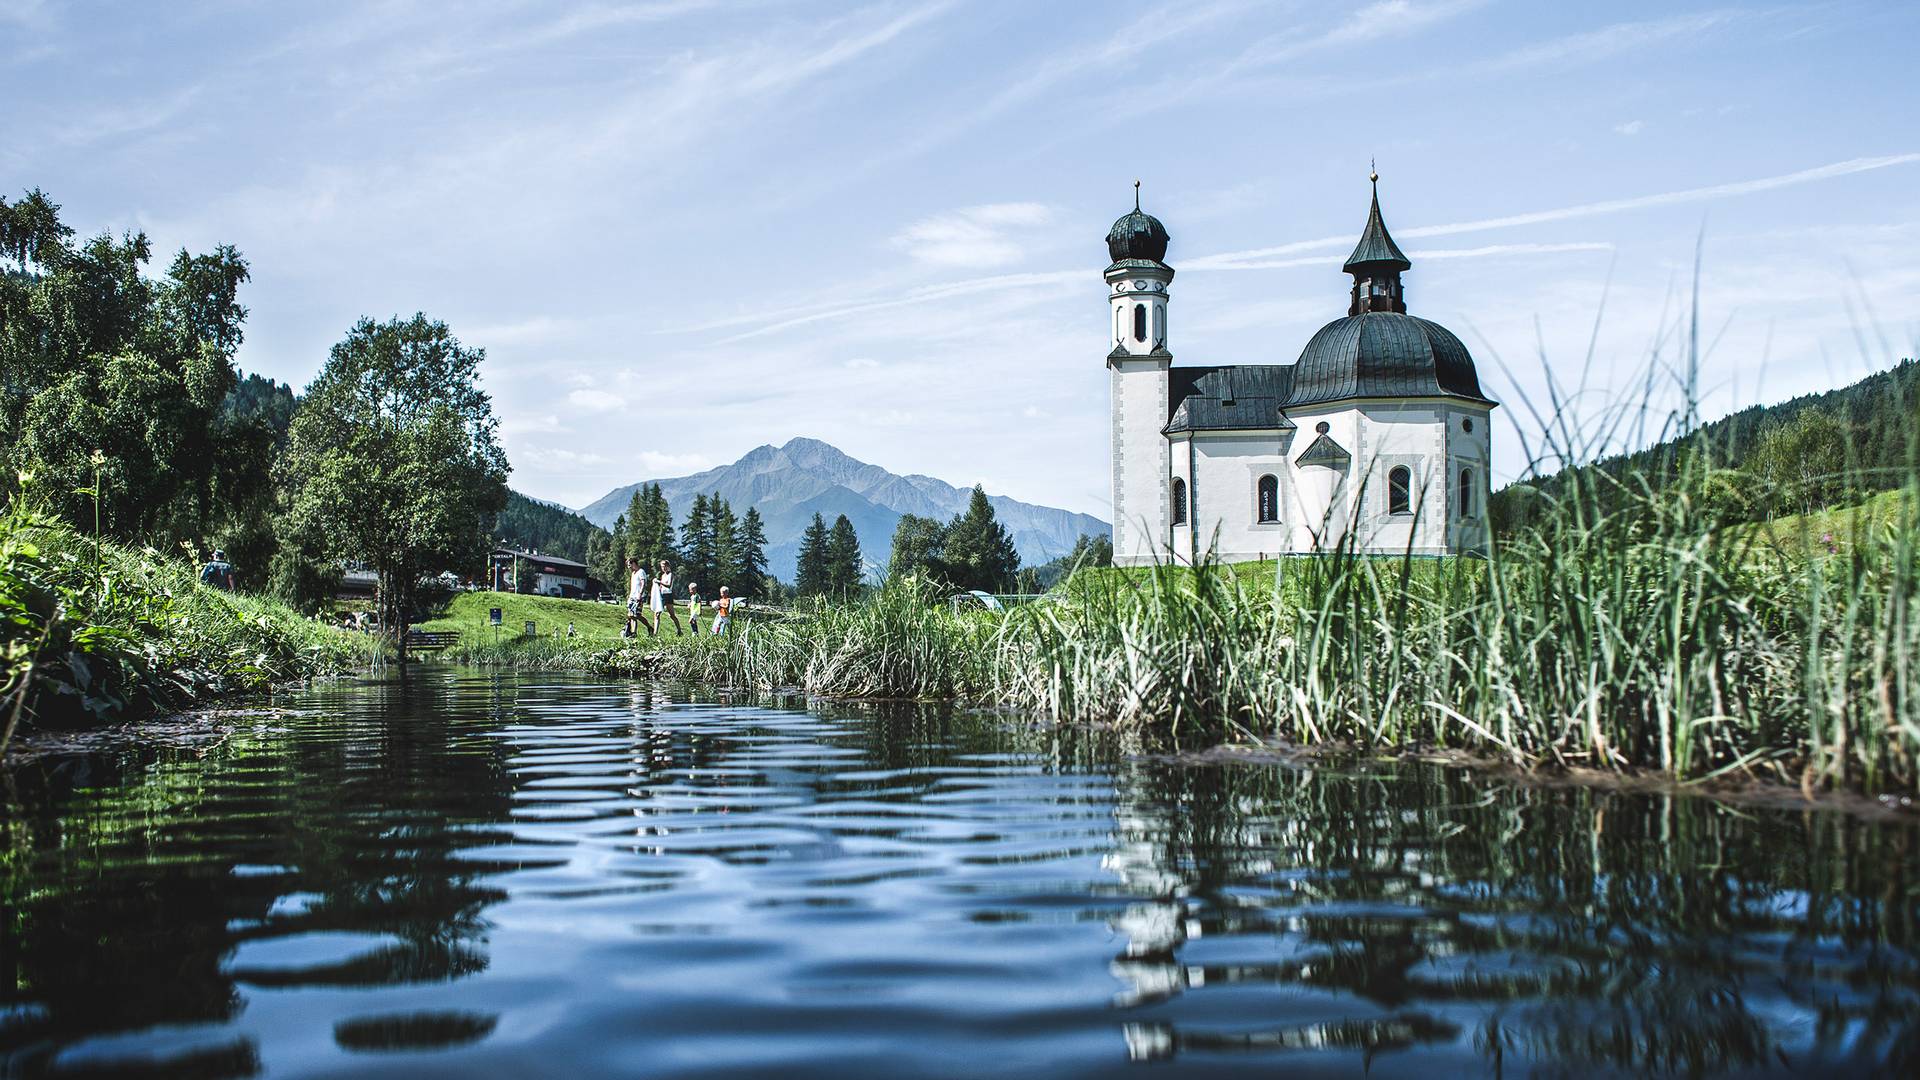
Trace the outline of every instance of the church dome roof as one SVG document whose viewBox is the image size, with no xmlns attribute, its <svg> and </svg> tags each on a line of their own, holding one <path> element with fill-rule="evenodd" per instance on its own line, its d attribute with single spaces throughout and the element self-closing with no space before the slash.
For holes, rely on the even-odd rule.
<svg viewBox="0 0 1920 1080">
<path fill-rule="evenodd" d="M 1295 365 L 1285 408 L 1363 397 L 1452 397 L 1492 404 L 1480 389 L 1472 357 L 1457 336 L 1435 322 L 1401 313 L 1376 311 L 1350 315 L 1327 324 L 1310 339 Z"/>
<path fill-rule="evenodd" d="M 1146 260 L 1163 264 L 1170 238 L 1165 228 L 1158 219 L 1137 208 L 1116 220 L 1106 238 L 1111 258 L 1116 263 L 1126 260 Z"/>
</svg>

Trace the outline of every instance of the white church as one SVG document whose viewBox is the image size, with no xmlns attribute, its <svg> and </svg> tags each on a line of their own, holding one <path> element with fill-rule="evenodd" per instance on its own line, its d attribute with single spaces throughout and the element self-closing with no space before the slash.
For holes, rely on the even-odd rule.
<svg viewBox="0 0 1920 1080">
<path fill-rule="evenodd" d="M 1489 540 L 1485 518 L 1491 401 L 1480 389 L 1472 359 L 1459 338 L 1439 324 L 1407 314 L 1401 277 L 1412 265 L 1390 237 L 1379 211 L 1377 179 L 1368 222 L 1343 271 L 1353 277 L 1347 314 L 1318 330 L 1292 364 L 1173 366 L 1167 312 L 1174 270 L 1165 260 L 1170 238 L 1161 222 L 1138 207 L 1117 220 L 1106 239 L 1112 263 L 1105 271 L 1113 312 L 1111 370 L 1113 546 L 1118 565 L 1191 560 L 1212 550 L 1223 561 L 1240 561 L 1347 548 L 1366 553 L 1440 555 L 1484 550 Z"/>
</svg>

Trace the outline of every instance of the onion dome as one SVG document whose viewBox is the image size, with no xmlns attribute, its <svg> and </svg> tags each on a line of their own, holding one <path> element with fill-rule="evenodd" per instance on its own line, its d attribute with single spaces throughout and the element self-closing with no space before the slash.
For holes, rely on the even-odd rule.
<svg viewBox="0 0 1920 1080">
<path fill-rule="evenodd" d="M 1106 238 L 1110 256 L 1115 263 L 1131 260 L 1138 260 L 1163 263 L 1170 239 L 1165 227 L 1158 219 L 1142 211 L 1139 204 L 1139 182 L 1135 181 L 1136 208 L 1115 221 Z"/>
<path fill-rule="evenodd" d="M 1391 311 L 1372 311 L 1349 315 L 1326 325 L 1311 338 L 1294 366 L 1292 381 L 1284 408 L 1357 398 L 1451 397 L 1493 405 L 1480 389 L 1473 360 L 1465 346 L 1451 331 L 1429 320 Z"/>
</svg>

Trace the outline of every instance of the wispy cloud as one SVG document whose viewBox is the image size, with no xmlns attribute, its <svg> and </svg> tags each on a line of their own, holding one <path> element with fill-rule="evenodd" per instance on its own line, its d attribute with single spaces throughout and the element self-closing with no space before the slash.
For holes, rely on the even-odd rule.
<svg viewBox="0 0 1920 1080">
<path fill-rule="evenodd" d="M 941 266 L 972 268 L 988 268 L 1018 262 L 1025 254 L 1022 234 L 1049 222 L 1051 215 L 1047 207 L 1034 201 L 976 206 L 929 217 L 910 225 L 892 238 L 893 245 L 918 261 Z"/>
<path fill-rule="evenodd" d="M 1729 9 L 1688 14 L 1655 20 L 1617 23 L 1600 28 L 1534 43 L 1454 69 L 1455 73 L 1493 74 L 1597 62 L 1671 40 L 1692 37 L 1732 21 L 1740 14 Z"/>
<path fill-rule="evenodd" d="M 1641 132 L 1646 126 L 1644 120 L 1635 119 L 1615 124 L 1612 130 L 1616 133 L 1625 136 L 1634 136 Z"/>
<path fill-rule="evenodd" d="M 1441 236 L 1546 223 L 1748 195 L 1866 172 L 1920 162 L 1920 152 L 1855 158 L 1794 172 L 1747 180 L 1470 221 L 1395 230 L 1400 239 Z M 1220 269 L 1232 264 L 1353 243 L 1354 236 L 1348 234 L 1239 251 L 1219 253 L 1183 263 L 1182 269 Z"/>
</svg>

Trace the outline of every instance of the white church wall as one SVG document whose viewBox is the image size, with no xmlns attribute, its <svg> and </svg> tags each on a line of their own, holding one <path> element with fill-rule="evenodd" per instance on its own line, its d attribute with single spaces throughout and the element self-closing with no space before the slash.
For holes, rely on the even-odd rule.
<svg viewBox="0 0 1920 1080">
<path fill-rule="evenodd" d="M 1287 519 L 1294 483 L 1286 451 L 1297 442 L 1295 431 L 1206 432 L 1195 436 L 1192 487 L 1198 512 L 1200 550 L 1203 555 L 1210 543 L 1216 544 L 1219 557 L 1230 562 L 1273 557 L 1293 550 L 1293 524 Z M 1274 476 L 1278 488 L 1276 501 L 1277 521 L 1259 522 L 1258 488 L 1261 477 Z"/>
<path fill-rule="evenodd" d="M 1113 517 L 1115 560 L 1118 565 L 1150 564 L 1166 543 L 1168 507 L 1168 443 L 1162 432 L 1168 412 L 1167 363 L 1166 359 L 1111 359 Z"/>
<path fill-rule="evenodd" d="M 1442 466 L 1446 459 L 1444 419 L 1449 410 L 1442 402 L 1373 402 L 1361 405 L 1360 441 L 1356 449 L 1355 517 L 1359 544 L 1363 550 L 1392 553 L 1441 554 L 1447 552 L 1448 535 L 1446 479 Z M 1408 469 L 1408 513 L 1393 513 L 1391 479 L 1394 468 Z"/>
<path fill-rule="evenodd" d="M 1448 408 L 1444 428 L 1448 466 L 1448 536 L 1453 551 L 1485 553 L 1489 542 L 1487 503 L 1490 490 L 1490 407 L 1462 404 Z M 1472 497 L 1464 512 L 1459 500 L 1458 478 L 1463 467 L 1473 472 Z"/>
</svg>

